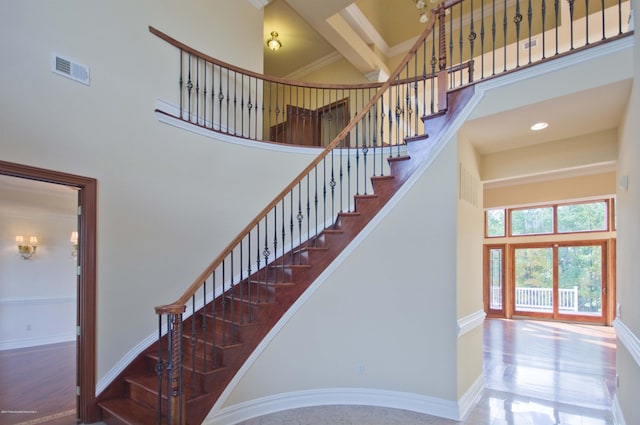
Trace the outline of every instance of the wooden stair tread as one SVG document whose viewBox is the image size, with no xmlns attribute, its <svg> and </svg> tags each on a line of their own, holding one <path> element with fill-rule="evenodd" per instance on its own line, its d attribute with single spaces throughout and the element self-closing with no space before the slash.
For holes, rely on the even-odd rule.
<svg viewBox="0 0 640 425">
<path fill-rule="evenodd" d="M 387 160 L 390 167 L 390 175 L 370 177 L 375 193 L 351 195 L 356 202 L 354 211 L 338 213 L 334 223 L 306 241 L 299 241 L 299 246 L 293 247 L 270 264 L 260 265 L 259 269 L 225 290 L 235 292 L 233 297 L 228 291 L 222 297 L 209 301 L 203 316 L 202 310 L 186 321 L 186 328 L 182 345 L 185 351 L 182 365 L 186 382 L 184 389 L 185 396 L 189 395 L 186 408 L 187 422 L 200 423 L 238 370 L 277 322 L 322 272 L 344 249 L 373 218 L 415 171 L 420 162 L 426 159 L 431 152 L 432 144 L 427 142 L 428 134 L 406 139 L 412 143 L 394 157 L 390 146 Z M 155 350 L 146 352 L 146 361 L 141 362 L 146 369 L 120 379 L 119 386 L 123 381 L 121 393 L 130 395 L 141 402 L 126 398 L 116 398 L 100 402 L 107 423 L 112 423 L 141 424 L 157 423 L 157 416 L 151 394 L 157 398 L 157 378 L 149 359 L 157 359 L 157 345 Z M 461 107 L 457 105 L 449 110 L 453 112 L 440 120 L 430 120 L 432 137 L 440 135 Z M 202 317 L 206 317 L 223 329 L 227 338 L 223 347 L 219 345 L 222 340 L 217 330 L 213 329 L 206 342 L 200 326 Z M 219 314 L 223 298 L 234 308 L 225 310 L 229 316 L 223 318 Z M 203 366 L 204 350 L 207 350 L 207 361 L 211 361 L 211 368 Z M 252 321 L 242 321 L 243 314 L 251 314 Z M 191 322 L 196 324 L 196 334 L 191 336 Z M 213 365 L 213 355 L 220 356 Z M 214 331 L 216 335 L 216 343 L 212 342 Z M 193 356 L 197 362 L 193 368 Z M 215 321 L 212 314 L 216 310 Z M 114 397 L 120 396 L 112 391 Z M 166 341 L 159 346 L 166 346 Z"/>
<path fill-rule="evenodd" d="M 158 417 L 156 410 L 136 402 L 128 398 L 117 398 L 98 403 L 100 407 L 123 423 L 133 425 L 139 425 L 156 424 Z M 163 419 L 162 423 L 165 424 L 167 420 Z"/>
</svg>

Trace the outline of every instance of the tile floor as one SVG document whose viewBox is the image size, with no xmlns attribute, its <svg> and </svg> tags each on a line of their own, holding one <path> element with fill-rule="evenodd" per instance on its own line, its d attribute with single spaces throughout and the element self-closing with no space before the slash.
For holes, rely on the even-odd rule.
<svg viewBox="0 0 640 425">
<path fill-rule="evenodd" d="M 295 409 L 272 414 L 245 421 L 241 425 L 452 425 L 542 425 L 553 424 L 576 425 L 612 425 L 611 402 L 615 389 L 615 334 L 613 328 L 607 327 L 524 320 L 515 321 L 491 319 L 484 322 L 484 369 L 486 388 L 482 398 L 464 421 L 460 422 L 401 410 L 363 406 L 324 406 Z"/>
</svg>

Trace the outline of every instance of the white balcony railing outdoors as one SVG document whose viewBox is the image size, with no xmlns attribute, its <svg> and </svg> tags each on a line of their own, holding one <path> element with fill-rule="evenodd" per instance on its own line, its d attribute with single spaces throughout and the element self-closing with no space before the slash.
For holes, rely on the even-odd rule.
<svg viewBox="0 0 640 425">
<path fill-rule="evenodd" d="M 518 311 L 540 312 L 549 311 L 553 311 L 553 288 L 524 288 L 520 287 L 515 289 L 515 309 Z M 566 313 L 576 313 L 579 311 L 578 294 L 578 286 L 568 289 L 558 288 L 558 311 Z M 498 287 L 492 289 L 492 296 L 490 305 L 494 308 L 498 306 L 502 306 L 502 289 Z"/>
</svg>

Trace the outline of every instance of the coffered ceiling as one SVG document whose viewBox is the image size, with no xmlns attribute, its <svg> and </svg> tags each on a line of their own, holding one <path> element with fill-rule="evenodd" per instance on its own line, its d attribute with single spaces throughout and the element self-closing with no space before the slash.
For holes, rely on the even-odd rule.
<svg viewBox="0 0 640 425">
<path fill-rule="evenodd" d="M 414 0 L 326 0 L 320 1 L 298 0 L 273 0 L 264 8 L 264 70 L 267 75 L 294 78 L 336 60 L 344 58 L 365 76 L 380 70 L 388 74 L 390 70 L 387 64 L 390 58 L 406 53 L 417 37 L 424 29 L 424 24 L 419 23 L 419 14 Z M 272 31 L 277 31 L 282 45 L 280 50 L 273 52 L 266 47 L 266 41 Z"/>
</svg>

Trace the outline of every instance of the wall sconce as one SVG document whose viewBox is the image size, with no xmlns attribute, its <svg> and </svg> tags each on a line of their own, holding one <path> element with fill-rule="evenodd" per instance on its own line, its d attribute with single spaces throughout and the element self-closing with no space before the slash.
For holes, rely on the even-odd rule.
<svg viewBox="0 0 640 425">
<path fill-rule="evenodd" d="M 38 244 L 38 240 L 36 236 L 29 236 L 29 243 L 25 245 L 24 237 L 21 235 L 16 236 L 16 241 L 20 255 L 26 260 L 30 259 L 35 254 Z"/>
<path fill-rule="evenodd" d="M 269 48 L 273 51 L 275 51 L 279 50 L 282 46 L 281 42 L 278 39 L 278 33 L 275 31 L 270 32 L 271 37 L 266 43 Z"/>
<path fill-rule="evenodd" d="M 78 232 L 76 231 L 72 231 L 71 234 L 70 238 L 70 242 L 73 246 L 73 249 L 71 253 L 72 256 L 75 257 L 77 256 L 78 248 Z"/>
</svg>

